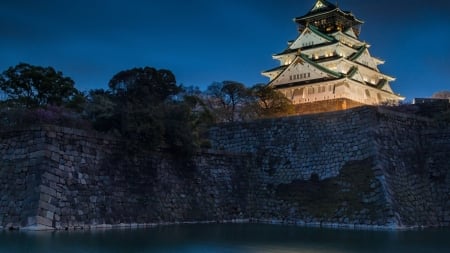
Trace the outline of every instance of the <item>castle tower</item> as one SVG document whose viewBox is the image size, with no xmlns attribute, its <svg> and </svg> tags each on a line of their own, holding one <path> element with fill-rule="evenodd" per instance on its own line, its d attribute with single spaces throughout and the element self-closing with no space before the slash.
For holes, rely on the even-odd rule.
<svg viewBox="0 0 450 253">
<path fill-rule="evenodd" d="M 397 103 L 405 98 L 394 93 L 389 83 L 396 79 L 380 72 L 378 66 L 385 62 L 372 56 L 369 51 L 370 45 L 358 39 L 363 21 L 359 20 L 350 12 L 342 10 L 337 6 L 325 0 L 317 0 L 312 9 L 303 16 L 295 18 L 294 21 L 298 24 L 299 36 L 293 41 L 288 42 L 288 46 L 283 52 L 273 55 L 273 58 L 280 61 L 280 66 L 261 73 L 270 78 L 269 85 L 280 91 L 296 104 L 313 105 L 318 106 L 324 111 L 342 109 L 364 104 L 372 105 L 386 103 Z M 329 108 L 323 104 L 333 104 L 335 108 Z"/>
</svg>

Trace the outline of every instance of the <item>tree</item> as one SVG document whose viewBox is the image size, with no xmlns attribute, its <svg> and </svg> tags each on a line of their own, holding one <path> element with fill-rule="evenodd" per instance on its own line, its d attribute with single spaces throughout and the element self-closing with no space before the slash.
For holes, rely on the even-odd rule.
<svg viewBox="0 0 450 253">
<path fill-rule="evenodd" d="M 252 87 L 252 93 L 255 97 L 258 105 L 258 112 L 257 112 L 260 117 L 273 117 L 291 115 L 294 111 L 294 107 L 289 99 L 280 92 L 265 84 L 258 84 Z"/>
<path fill-rule="evenodd" d="M 116 129 L 118 130 L 120 129 L 119 118 L 118 105 L 114 101 L 113 97 L 110 91 L 105 90 L 101 89 L 96 89 L 94 90 L 90 90 L 87 98 L 87 102 L 84 109 L 85 116 L 91 123 L 95 130 L 106 132 Z"/>
<path fill-rule="evenodd" d="M 435 93 L 434 93 L 432 97 L 433 98 L 446 99 L 450 99 L 450 91 L 440 91 Z"/>
<path fill-rule="evenodd" d="M 137 68 L 121 71 L 113 76 L 109 83 L 109 86 L 119 115 L 121 128 L 119 130 L 124 134 L 131 134 L 136 131 L 142 131 L 143 118 L 147 118 L 152 121 L 157 125 L 156 118 L 161 118 L 156 115 L 162 111 L 158 107 L 171 96 L 175 95 L 181 91 L 181 87 L 177 86 L 175 77 L 171 71 L 167 70 L 160 70 L 150 67 L 145 67 L 141 68 Z M 160 129 L 147 127 L 146 130 L 151 130 L 160 131 Z M 150 136 L 157 136 L 157 133 L 154 133 Z"/>
<path fill-rule="evenodd" d="M 171 96 L 181 92 L 181 87 L 177 86 L 175 77 L 171 71 L 162 69 L 163 70 L 156 70 L 155 68 L 147 67 L 143 68 L 135 68 L 128 70 L 122 71 L 113 76 L 109 83 L 109 86 L 113 94 L 117 96 L 126 96 L 130 99 L 143 99 L 148 103 L 159 104 Z"/>
<path fill-rule="evenodd" d="M 0 89 L 7 97 L 6 101 L 9 105 L 28 108 L 35 108 L 49 105 L 60 106 L 71 104 L 71 106 L 76 107 L 75 102 L 82 103 L 80 96 L 81 93 L 74 87 L 74 82 L 71 78 L 63 76 L 62 72 L 56 70 L 51 67 L 45 67 L 35 66 L 25 63 L 21 63 L 17 65 L 9 68 L 2 73 L 0 77 Z"/>
<path fill-rule="evenodd" d="M 120 71 L 109 81 L 110 93 L 93 96 L 98 102 L 102 101 L 99 112 L 111 107 L 104 101 L 112 101 L 115 109 L 113 114 L 107 113 L 109 119 L 114 119 L 109 125 L 118 125 L 120 132 L 127 140 L 128 148 L 132 151 L 144 149 L 151 150 L 162 147 L 167 148 L 175 154 L 180 155 L 191 155 L 198 145 L 200 115 L 193 112 L 199 105 L 194 90 L 191 95 L 184 91 L 182 87 L 177 85 L 175 77 L 169 70 L 158 70 L 148 67 Z M 97 113 L 98 117 L 103 114 Z"/>
<path fill-rule="evenodd" d="M 161 108 L 158 108 L 162 103 L 172 96 L 176 95 L 181 91 L 181 87 L 177 86 L 175 77 L 171 71 L 162 69 L 161 71 L 151 67 L 145 67 L 141 68 L 137 68 L 121 71 L 113 76 L 109 83 L 110 91 L 117 106 L 117 110 L 120 120 L 120 132 L 125 135 L 135 135 L 138 131 L 145 141 L 152 142 L 152 146 L 156 146 L 160 143 L 161 127 L 155 127 L 160 125 L 161 116 L 157 115 L 161 113 Z M 145 123 L 144 119 L 153 122 L 152 125 Z M 148 132 L 144 134 L 144 131 L 152 131 L 152 133 Z"/>
<path fill-rule="evenodd" d="M 250 96 L 249 90 L 241 83 L 233 81 L 224 81 L 219 83 L 214 83 L 207 88 L 207 102 L 212 110 L 215 114 L 219 122 L 233 122 L 240 118 L 243 116 L 240 112 L 243 112 L 242 108 L 246 105 L 249 100 Z"/>
<path fill-rule="evenodd" d="M 172 152 L 178 155 L 187 156 L 192 155 L 198 145 L 198 133 L 196 127 L 196 122 L 195 117 L 192 112 L 192 104 L 183 102 L 176 102 L 172 103 L 168 103 L 163 107 L 165 112 L 163 117 L 164 129 L 164 142 Z"/>
</svg>

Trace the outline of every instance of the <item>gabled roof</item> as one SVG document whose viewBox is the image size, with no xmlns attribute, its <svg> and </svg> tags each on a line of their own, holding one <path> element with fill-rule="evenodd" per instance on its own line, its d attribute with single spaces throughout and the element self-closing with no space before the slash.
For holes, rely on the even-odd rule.
<svg viewBox="0 0 450 253">
<path fill-rule="evenodd" d="M 351 78 L 352 77 L 358 72 L 358 68 L 356 66 L 352 66 L 346 75 Z"/>
<path fill-rule="evenodd" d="M 325 50 L 331 48 L 335 51 L 338 49 L 336 48 L 342 48 L 346 50 L 346 51 L 357 52 L 358 50 L 357 48 L 353 47 L 351 47 L 348 45 L 339 41 L 335 41 L 337 42 L 330 42 L 332 43 L 318 45 L 307 47 L 302 48 L 302 52 L 308 52 L 312 50 L 318 49 L 323 49 Z M 353 53 L 352 53 L 348 55 L 353 55 Z"/>
<path fill-rule="evenodd" d="M 337 78 L 341 78 L 342 76 L 342 74 L 331 70 L 327 68 L 322 66 L 319 64 L 308 58 L 308 56 L 304 54 L 300 54 L 299 56 L 300 58 L 308 63 L 314 67 L 324 72 Z"/>
<path fill-rule="evenodd" d="M 376 87 L 377 89 L 381 89 L 386 85 L 388 81 L 385 79 L 380 79 L 378 83 L 377 82 Z"/>
<path fill-rule="evenodd" d="M 333 10 L 337 8 L 337 6 L 325 0 L 317 0 L 317 1 L 313 7 L 309 12 L 309 14 L 314 13 L 325 11 L 328 11 Z"/>
<path fill-rule="evenodd" d="M 312 25 L 308 25 L 309 30 L 310 30 L 319 36 L 320 36 L 325 39 L 331 42 L 336 40 L 335 38 L 325 34 L 319 31 L 318 28 Z"/>
<path fill-rule="evenodd" d="M 266 71 L 262 72 L 262 74 L 267 76 L 270 74 L 268 73 L 273 73 L 278 72 L 276 77 L 271 80 L 269 84 L 270 85 L 280 76 L 286 71 L 287 71 L 288 67 L 293 65 L 294 64 L 302 63 L 302 61 L 307 63 L 311 65 L 313 67 L 329 75 L 331 77 L 326 77 L 326 80 L 329 80 L 331 78 L 339 79 L 344 77 L 344 75 L 340 73 L 331 70 L 317 63 L 310 59 L 309 58 L 306 54 L 299 54 L 295 59 L 290 65 L 285 65 Z M 307 83 L 313 82 L 312 80 L 308 80 Z M 285 85 L 291 85 L 291 83 L 287 84 L 282 84 Z"/>
<path fill-rule="evenodd" d="M 366 46 L 362 46 L 358 51 L 359 52 L 357 52 L 347 58 L 352 61 L 353 61 L 359 58 L 364 52 L 367 48 Z"/>
<path fill-rule="evenodd" d="M 367 70 L 376 72 L 377 75 L 379 75 L 383 76 L 383 78 L 389 81 L 394 81 L 397 79 L 393 77 L 383 73 L 376 69 L 374 69 L 368 66 L 355 61 L 351 61 L 347 58 L 341 57 L 329 57 L 323 59 L 315 60 L 316 63 L 327 62 L 345 61 L 345 62 L 350 64 L 352 65 L 356 64 L 357 67 L 359 72 L 363 71 L 367 71 Z"/>
<path fill-rule="evenodd" d="M 354 42 L 354 45 L 362 44 L 368 46 L 366 47 L 370 47 L 370 45 L 365 42 L 363 42 L 356 38 L 351 36 L 350 35 L 346 33 L 341 31 L 338 31 L 330 35 L 334 37 L 337 39 L 338 36 L 342 36 L 351 41 Z"/>
<path fill-rule="evenodd" d="M 352 28 L 349 28 L 345 30 L 344 33 L 345 34 L 353 38 L 353 39 L 357 39 L 357 37 Z"/>
<path fill-rule="evenodd" d="M 300 45 L 300 42 L 305 36 L 310 34 L 318 38 L 321 41 L 310 46 L 306 46 L 307 47 L 316 47 L 321 45 L 325 45 L 329 43 L 334 43 L 339 41 L 335 39 L 335 38 L 322 32 L 316 27 L 312 25 L 308 25 L 302 32 L 294 41 L 294 42 L 288 44 L 288 49 L 287 49 L 283 52 L 280 54 L 292 53 L 292 51 L 288 51 L 293 49 L 295 50 L 299 48 L 304 48 L 306 47 L 304 45 Z"/>
<path fill-rule="evenodd" d="M 349 11 L 344 11 L 342 10 L 337 6 L 325 0 L 317 0 L 315 4 L 311 10 L 306 14 L 302 16 L 294 18 L 294 22 L 298 22 L 302 20 L 323 14 L 335 12 L 338 12 L 351 19 L 357 23 L 361 24 L 365 23 L 363 21 L 359 20 Z"/>
</svg>

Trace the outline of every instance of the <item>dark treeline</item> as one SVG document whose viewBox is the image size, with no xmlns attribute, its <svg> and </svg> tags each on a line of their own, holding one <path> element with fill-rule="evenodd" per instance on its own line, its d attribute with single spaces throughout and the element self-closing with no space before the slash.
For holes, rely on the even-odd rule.
<svg viewBox="0 0 450 253">
<path fill-rule="evenodd" d="M 73 79 L 50 67 L 42 67 L 21 63 L 4 71 L 0 76 L 0 126 L 4 128 L 46 123 L 81 128 L 86 128 L 117 135 L 125 138 L 128 150 L 151 150 L 165 148 L 177 154 L 188 155 L 200 147 L 208 147 L 206 131 L 212 124 L 251 120 L 261 118 L 285 116 L 293 113 L 293 105 L 285 96 L 264 84 L 257 84 L 250 88 L 236 81 L 227 81 L 212 83 L 204 92 L 195 87 L 187 87 L 177 84 L 174 74 L 168 70 L 145 67 L 121 71 L 113 76 L 105 89 L 97 89 L 86 92 L 80 92 L 75 88 Z"/>
</svg>

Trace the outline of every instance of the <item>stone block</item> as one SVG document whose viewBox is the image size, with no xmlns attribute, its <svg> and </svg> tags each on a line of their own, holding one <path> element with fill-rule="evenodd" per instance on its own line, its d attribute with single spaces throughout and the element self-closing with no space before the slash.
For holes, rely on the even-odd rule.
<svg viewBox="0 0 450 253">
<path fill-rule="evenodd" d="M 50 203 L 53 197 L 50 196 L 50 195 L 43 193 L 41 193 L 40 198 L 41 201 L 46 203 Z"/>
<path fill-rule="evenodd" d="M 47 211 L 46 214 L 46 218 L 51 219 L 49 220 L 53 220 L 54 217 L 54 213 L 50 211 Z"/>
<path fill-rule="evenodd" d="M 37 215 L 36 220 L 37 225 L 41 225 L 51 227 L 53 227 L 53 221 L 45 217 L 39 216 L 38 217 Z"/>
<path fill-rule="evenodd" d="M 28 217 L 27 220 L 27 226 L 33 226 L 37 224 L 36 216 L 30 216 L 32 217 Z"/>
<path fill-rule="evenodd" d="M 39 188 L 41 193 L 44 193 L 50 195 L 48 196 L 56 197 L 56 190 L 44 185 L 41 185 Z"/>
<path fill-rule="evenodd" d="M 59 208 L 49 203 L 43 202 L 44 201 L 39 201 L 39 207 L 46 211 L 56 212 L 59 211 Z"/>
<path fill-rule="evenodd" d="M 60 161 L 60 155 L 57 153 L 53 152 L 51 156 L 51 160 L 52 160 L 59 163 Z"/>
<path fill-rule="evenodd" d="M 57 135 L 56 132 L 52 131 L 48 132 L 47 133 L 47 137 L 52 138 L 56 138 Z"/>
<path fill-rule="evenodd" d="M 90 202 L 95 203 L 97 202 L 97 196 L 91 196 L 90 198 Z"/>
<path fill-rule="evenodd" d="M 48 172 L 45 172 L 42 176 L 42 177 L 47 179 L 52 182 L 59 182 L 59 177 L 56 176 Z"/>
<path fill-rule="evenodd" d="M 36 151 L 28 154 L 28 156 L 30 159 L 34 159 L 44 157 L 46 153 L 44 150 L 38 150 L 40 151 Z"/>
</svg>

